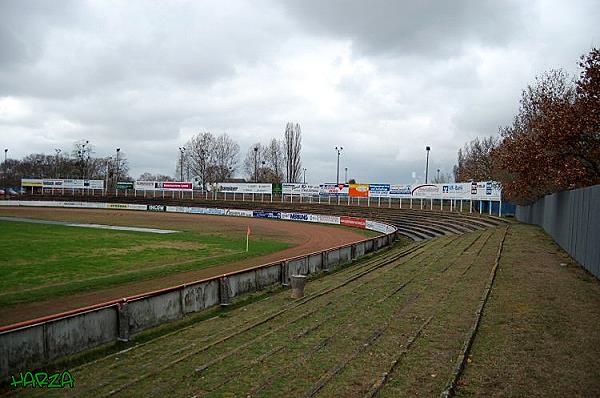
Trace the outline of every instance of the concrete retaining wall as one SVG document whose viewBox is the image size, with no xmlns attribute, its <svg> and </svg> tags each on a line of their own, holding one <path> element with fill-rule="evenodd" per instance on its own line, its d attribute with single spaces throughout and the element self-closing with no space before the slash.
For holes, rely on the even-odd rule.
<svg viewBox="0 0 600 398">
<path fill-rule="evenodd" d="M 600 235 L 600 185 L 583 188 L 548 195 L 529 206 L 517 206 L 516 218 L 520 221 L 541 226 L 554 240 L 580 264 L 599 279 L 600 277 L 600 247 L 598 243 Z"/>
<path fill-rule="evenodd" d="M 192 283 L 128 298 L 32 321 L 0 328 L 0 378 L 5 378 L 19 371 L 31 370 L 46 365 L 59 358 L 89 349 L 118 339 L 127 340 L 131 335 L 163 323 L 181 318 L 186 314 L 200 311 L 218 304 L 227 305 L 234 298 L 268 287 L 280 284 L 287 287 L 291 275 L 298 274 L 306 275 L 315 274 L 349 262 L 393 242 L 396 236 L 394 232 L 389 234 L 342 246 L 285 260 Z"/>
</svg>

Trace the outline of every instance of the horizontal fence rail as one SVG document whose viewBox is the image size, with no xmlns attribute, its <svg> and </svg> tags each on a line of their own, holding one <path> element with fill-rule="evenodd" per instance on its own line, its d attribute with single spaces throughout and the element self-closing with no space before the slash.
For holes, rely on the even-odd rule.
<svg viewBox="0 0 600 398">
<path fill-rule="evenodd" d="M 0 202 L 0 206 L 24 206 L 49 207 L 123 209 L 145 211 L 164 211 L 195 214 L 215 214 L 246 217 L 271 218 L 277 213 L 277 218 L 298 221 L 338 224 L 374 230 L 384 234 L 379 236 L 250 268 L 163 289 L 11 325 L 0 328 L 0 376 L 4 378 L 21 369 L 42 367 L 62 357 L 118 340 L 128 340 L 131 335 L 169 321 L 180 319 L 186 315 L 218 305 L 227 305 L 237 297 L 276 285 L 289 286 L 291 274 L 309 275 L 331 270 L 333 267 L 348 263 L 360 257 L 390 245 L 394 242 L 397 230 L 394 226 L 382 222 L 354 217 L 344 224 L 345 217 L 308 213 L 253 211 L 238 209 L 197 208 L 186 206 L 149 205 L 145 204 L 59 201 L 19 201 L 5 200 Z"/>
</svg>

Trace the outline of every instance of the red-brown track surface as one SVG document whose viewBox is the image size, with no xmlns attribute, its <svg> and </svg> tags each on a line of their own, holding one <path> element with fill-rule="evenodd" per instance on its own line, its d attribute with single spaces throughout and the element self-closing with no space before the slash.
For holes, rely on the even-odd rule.
<svg viewBox="0 0 600 398">
<path fill-rule="evenodd" d="M 158 213 L 137 211 L 47 208 L 0 207 L 0 216 L 28 217 L 37 219 L 158 228 L 230 235 L 238 234 L 244 236 L 249 225 L 252 230 L 252 234 L 257 237 L 276 239 L 292 244 L 290 248 L 277 252 L 241 261 L 214 266 L 194 271 L 178 273 L 154 279 L 128 283 L 111 288 L 53 298 L 46 300 L 0 308 L 0 326 L 58 313 L 111 300 L 190 282 L 299 255 L 321 250 L 365 239 L 365 235 L 351 229 L 308 223 L 279 221 L 241 217 L 210 216 L 172 213 Z"/>
</svg>

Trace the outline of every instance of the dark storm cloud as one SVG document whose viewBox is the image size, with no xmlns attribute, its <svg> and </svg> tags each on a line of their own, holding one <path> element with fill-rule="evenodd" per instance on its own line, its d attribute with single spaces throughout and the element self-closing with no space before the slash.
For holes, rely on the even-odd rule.
<svg viewBox="0 0 600 398">
<path fill-rule="evenodd" d="M 441 1 L 434 0 L 414 1 L 403 1 L 383 0 L 361 1 L 334 0 L 326 1 L 314 0 L 296 1 L 291 0 L 285 3 L 290 15 L 298 19 L 308 34 L 330 34 L 342 39 L 351 39 L 359 51 L 377 54 L 383 53 L 395 56 L 408 56 L 412 55 L 429 56 L 447 56 L 461 51 L 462 47 L 470 43 L 484 43 L 488 45 L 505 45 L 514 37 L 522 33 L 523 19 L 523 10 L 516 1 L 473 0 Z"/>
</svg>

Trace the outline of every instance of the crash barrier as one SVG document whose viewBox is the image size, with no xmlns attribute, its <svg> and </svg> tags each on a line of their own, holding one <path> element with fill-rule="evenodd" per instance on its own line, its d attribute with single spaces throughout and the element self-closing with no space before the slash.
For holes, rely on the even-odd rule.
<svg viewBox="0 0 600 398">
<path fill-rule="evenodd" d="M 600 279 L 600 246 L 597 239 L 600 235 L 600 185 L 556 193 L 546 196 L 529 206 L 517 206 L 516 218 L 520 221 L 541 226 L 554 240 L 561 247 L 568 253 L 581 265 L 596 277 Z"/>
<path fill-rule="evenodd" d="M 187 314 L 196 312 L 218 305 L 228 305 L 237 297 L 276 285 L 289 286 L 291 275 L 309 275 L 327 271 L 392 244 L 395 240 L 396 228 L 387 224 L 362 218 L 286 212 L 204 208 L 177 206 L 113 203 L 5 201 L 0 201 L 0 205 L 15 206 L 96 208 L 175 212 L 195 214 L 210 214 L 280 219 L 337 224 L 374 230 L 385 234 L 356 242 L 290 258 L 177 286 L 99 304 L 0 328 L 0 377 L 4 378 L 22 369 L 34 369 L 48 364 L 62 357 L 118 340 L 128 340 L 130 336 L 163 323 L 183 318 Z"/>
</svg>

